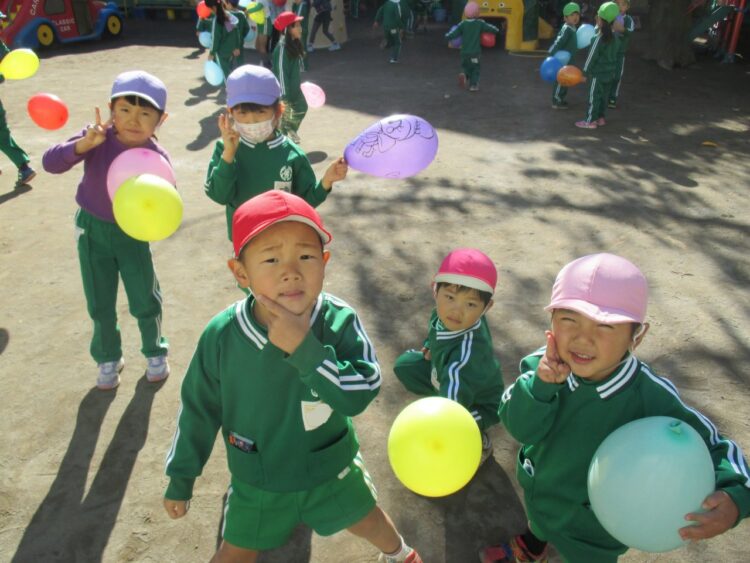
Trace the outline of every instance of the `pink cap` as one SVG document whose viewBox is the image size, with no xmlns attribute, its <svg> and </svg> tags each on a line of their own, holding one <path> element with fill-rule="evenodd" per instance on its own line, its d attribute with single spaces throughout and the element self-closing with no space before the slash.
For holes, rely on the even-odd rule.
<svg viewBox="0 0 750 563">
<path fill-rule="evenodd" d="M 475 2 L 471 1 L 466 4 L 464 8 L 464 14 L 466 18 L 471 19 L 475 19 L 479 17 L 480 11 L 479 5 Z"/>
<path fill-rule="evenodd" d="M 556 309 L 570 309 L 598 322 L 613 324 L 630 322 L 643 323 L 646 314 L 648 295 L 648 286 L 645 278 L 639 269 L 627 259 L 608 253 L 600 253 L 579 258 L 567 264 L 559 273 L 553 286 L 550 304 L 544 309 L 548 311 Z"/>
<path fill-rule="evenodd" d="M 494 264 L 490 258 L 479 250 L 468 248 L 460 248 L 454 250 L 447 255 L 441 264 L 438 272 L 434 278 L 435 283 L 445 283 L 461 285 L 493 294 L 497 283 L 497 271 Z"/>
<path fill-rule="evenodd" d="M 297 196 L 281 190 L 270 190 L 254 197 L 245 202 L 237 208 L 233 215 L 232 224 L 232 238 L 234 246 L 235 257 L 239 258 L 242 248 L 253 238 L 276 223 L 284 221 L 296 221 L 306 224 L 316 231 L 325 245 L 332 240 L 332 236 L 325 228 L 317 211 L 303 199 Z"/>
</svg>

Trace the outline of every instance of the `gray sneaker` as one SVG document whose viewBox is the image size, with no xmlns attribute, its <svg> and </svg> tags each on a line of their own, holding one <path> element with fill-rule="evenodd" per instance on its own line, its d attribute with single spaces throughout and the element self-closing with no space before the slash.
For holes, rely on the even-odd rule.
<svg viewBox="0 0 750 563">
<path fill-rule="evenodd" d="M 480 461 L 480 466 L 488 459 L 493 455 L 494 451 L 492 442 L 490 438 L 487 433 L 483 432 L 481 433 L 482 441 L 482 449 Z"/>
<path fill-rule="evenodd" d="M 337 42 L 336 42 L 329 46 L 328 51 L 336 51 L 341 49 L 341 45 Z"/>
<path fill-rule="evenodd" d="M 146 377 L 149 382 L 154 383 L 162 381 L 168 377 L 170 373 L 170 367 L 166 355 L 147 358 L 147 364 Z"/>
<path fill-rule="evenodd" d="M 101 390 L 111 390 L 117 387 L 120 382 L 120 373 L 124 367 L 124 360 L 122 357 L 117 361 L 105 362 L 98 364 L 99 372 L 97 379 L 97 387 Z"/>
<path fill-rule="evenodd" d="M 287 133 L 286 131 L 286 136 L 296 144 L 300 144 L 301 140 L 297 133 L 293 131 L 288 131 Z"/>
</svg>

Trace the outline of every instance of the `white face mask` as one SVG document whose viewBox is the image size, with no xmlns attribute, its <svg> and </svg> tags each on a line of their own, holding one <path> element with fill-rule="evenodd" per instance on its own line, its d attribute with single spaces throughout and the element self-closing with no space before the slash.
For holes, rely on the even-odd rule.
<svg viewBox="0 0 750 563">
<path fill-rule="evenodd" d="M 234 127 L 242 139 L 250 143 L 255 144 L 265 141 L 274 131 L 274 118 L 268 120 L 256 123 L 248 123 L 246 124 L 235 121 Z"/>
</svg>

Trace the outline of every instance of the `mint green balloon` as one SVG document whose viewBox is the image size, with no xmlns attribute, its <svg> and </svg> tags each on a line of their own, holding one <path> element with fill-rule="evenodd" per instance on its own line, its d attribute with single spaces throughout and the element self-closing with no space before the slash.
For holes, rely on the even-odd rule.
<svg viewBox="0 0 750 563">
<path fill-rule="evenodd" d="M 712 459 L 702 437 L 688 424 L 672 417 L 656 416 L 633 421 L 612 432 L 601 444 L 592 458 L 588 474 L 588 491 L 592 509 L 605 530 L 624 545 L 649 552 L 666 552 L 680 547 L 685 543 L 678 534 L 679 529 L 691 523 L 683 519 L 687 513 L 700 511 L 703 500 L 715 490 L 715 477 Z"/>
</svg>

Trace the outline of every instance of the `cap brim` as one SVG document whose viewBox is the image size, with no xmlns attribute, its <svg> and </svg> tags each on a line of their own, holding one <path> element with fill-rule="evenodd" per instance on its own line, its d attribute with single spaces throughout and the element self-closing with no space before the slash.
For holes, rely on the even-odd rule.
<svg viewBox="0 0 750 563">
<path fill-rule="evenodd" d="M 629 312 L 616 309 L 611 309 L 603 308 L 583 300 L 571 299 L 562 299 L 551 303 L 545 307 L 545 311 L 552 311 L 556 309 L 568 309 L 579 313 L 597 322 L 608 324 L 635 323 L 643 323 L 644 319 L 636 317 Z"/>
<path fill-rule="evenodd" d="M 127 96 L 134 96 L 139 97 L 149 102 L 155 107 L 161 111 L 165 109 L 159 105 L 152 97 L 141 92 L 135 91 L 123 91 L 119 92 L 112 93 L 110 98 L 111 100 L 117 98 Z"/>
<path fill-rule="evenodd" d="M 460 285 L 492 294 L 494 294 L 494 289 L 487 283 L 479 279 L 474 277 L 457 274 L 442 273 L 436 275 L 434 279 L 434 283 L 444 283 Z"/>
<path fill-rule="evenodd" d="M 227 104 L 230 108 L 243 103 L 251 103 L 266 106 L 271 106 L 280 98 L 266 95 L 238 95 L 238 96 L 227 99 Z"/>
<path fill-rule="evenodd" d="M 275 224 L 290 221 L 300 222 L 314 229 L 320 237 L 324 245 L 330 243 L 332 239 L 331 233 L 321 228 L 308 218 L 298 215 L 291 215 L 286 217 L 270 220 L 260 224 L 250 233 L 248 234 L 239 246 L 235 257 L 238 258 L 245 246 L 254 238 Z"/>
</svg>

